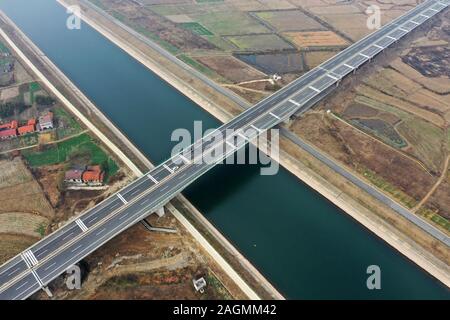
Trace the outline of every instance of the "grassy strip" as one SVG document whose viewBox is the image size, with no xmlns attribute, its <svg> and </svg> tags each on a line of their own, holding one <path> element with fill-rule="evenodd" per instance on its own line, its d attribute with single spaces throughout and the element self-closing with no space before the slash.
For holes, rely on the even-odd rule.
<svg viewBox="0 0 450 320">
<path fill-rule="evenodd" d="M 118 171 L 119 167 L 113 159 L 107 155 L 105 151 L 96 144 L 92 137 L 87 134 L 83 134 L 73 138 L 53 145 L 44 147 L 44 150 L 34 150 L 36 149 L 23 150 L 23 155 L 31 167 L 37 167 L 62 163 L 69 162 L 77 158 L 88 158 L 88 164 L 101 164 L 106 172 L 106 181 Z"/>
</svg>

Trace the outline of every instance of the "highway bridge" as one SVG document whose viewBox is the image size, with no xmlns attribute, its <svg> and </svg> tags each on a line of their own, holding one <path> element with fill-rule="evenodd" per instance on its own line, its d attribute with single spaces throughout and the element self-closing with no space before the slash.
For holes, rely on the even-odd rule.
<svg viewBox="0 0 450 320">
<path fill-rule="evenodd" d="M 450 5 L 450 0 L 429 0 L 419 5 L 410 11 L 354 44 L 269 97 L 244 112 L 218 129 L 152 170 L 118 192 L 13 258 L 0 267 L 0 299 L 24 299 L 43 288 L 67 269 L 87 256 L 108 241 L 162 207 L 199 177 L 214 167 L 217 163 L 209 163 L 197 160 L 204 155 L 219 147 L 227 151 L 216 161 L 221 161 L 234 153 L 260 134 L 290 118 L 294 114 L 303 113 L 313 106 L 314 102 L 320 99 L 344 78 L 372 59 L 377 55 Z M 409 219 L 421 228 L 444 243 L 450 245 L 449 237 L 435 227 L 412 215 Z M 224 133 L 230 129 L 234 130 L 234 135 L 211 139 L 217 133 Z"/>
</svg>

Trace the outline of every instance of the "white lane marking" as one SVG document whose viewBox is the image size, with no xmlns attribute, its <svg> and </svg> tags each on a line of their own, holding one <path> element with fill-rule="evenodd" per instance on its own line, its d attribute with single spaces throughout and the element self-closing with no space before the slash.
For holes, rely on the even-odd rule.
<svg viewBox="0 0 450 320">
<path fill-rule="evenodd" d="M 165 164 L 163 164 L 163 167 L 167 170 L 172 174 L 175 172 L 169 167 Z"/>
<path fill-rule="evenodd" d="M 354 67 L 349 65 L 345 63 L 343 65 L 347 67 L 348 68 L 352 69 L 352 70 L 356 69 Z"/>
<path fill-rule="evenodd" d="M 20 290 L 20 289 L 29 283 L 29 281 L 24 282 L 23 284 L 16 288 L 16 291 Z"/>
<path fill-rule="evenodd" d="M 396 41 L 399 40 L 397 38 L 387 35 L 386 37 Z"/>
<path fill-rule="evenodd" d="M 299 103 L 291 99 L 288 101 L 295 105 L 299 107 L 301 106 Z"/>
<path fill-rule="evenodd" d="M 99 217 L 100 216 L 95 216 L 88 221 L 91 223 L 92 223 L 98 219 Z"/>
<path fill-rule="evenodd" d="M 413 20 L 411 20 L 409 21 L 417 25 L 419 25 L 421 24 Z"/>
<path fill-rule="evenodd" d="M 102 229 L 96 233 L 96 237 L 97 236 L 101 234 L 106 231 L 106 228 Z"/>
<path fill-rule="evenodd" d="M 44 271 L 46 271 L 56 265 L 56 262 L 53 263 L 45 268 L 44 267 Z"/>
<path fill-rule="evenodd" d="M 375 46 L 383 50 L 385 49 L 385 48 L 379 45 L 375 44 L 372 44 Z"/>
<path fill-rule="evenodd" d="M 119 193 L 117 193 L 117 197 L 125 204 L 129 203 L 127 202 L 129 201 L 125 200 L 123 196 Z"/>
<path fill-rule="evenodd" d="M 72 232 L 67 235 L 62 239 L 63 241 L 67 239 L 68 238 L 73 235 L 73 232 Z"/>
<path fill-rule="evenodd" d="M 87 232 L 88 230 L 87 226 L 83 223 L 81 219 L 79 219 L 75 220 L 76 223 L 80 228 L 83 232 Z"/>
<path fill-rule="evenodd" d="M 111 210 L 115 209 L 120 206 L 120 203 L 116 203 L 109 209 Z"/>
<path fill-rule="evenodd" d="M 371 57 L 361 53 L 358 54 L 368 59 L 371 59 Z"/>
<path fill-rule="evenodd" d="M 81 243 L 80 245 L 79 245 L 73 249 L 72 248 L 71 253 L 73 253 L 82 247 Z"/>
<path fill-rule="evenodd" d="M 398 29 L 404 32 L 409 33 L 409 31 L 401 27 L 398 28 Z"/>
<path fill-rule="evenodd" d="M 339 81 L 339 78 L 333 76 L 329 74 L 327 74 L 328 77 L 336 81 Z"/>
<path fill-rule="evenodd" d="M 251 125 L 252 128 L 256 130 L 256 131 L 260 133 L 261 131 L 262 133 L 262 130 L 253 125 Z"/>
<path fill-rule="evenodd" d="M 40 253 L 36 255 L 37 258 L 41 256 L 47 252 L 48 252 L 48 249 L 46 249 L 40 252 Z"/>
<path fill-rule="evenodd" d="M 124 214 L 120 216 L 119 219 L 120 220 L 122 220 L 127 217 L 127 214 Z"/>
<path fill-rule="evenodd" d="M 269 114 L 279 120 L 281 120 L 281 118 L 280 117 L 276 115 L 271 112 Z"/>
<path fill-rule="evenodd" d="M 145 199 L 141 204 L 141 206 L 143 206 L 147 203 L 151 201 L 151 199 L 149 198 L 147 199 Z"/>
<path fill-rule="evenodd" d="M 159 182 L 153 177 L 149 174 L 147 174 L 147 177 L 156 184 Z"/>
<path fill-rule="evenodd" d="M 167 185 L 163 187 L 160 191 L 162 192 L 168 189 L 170 187 Z"/>
<path fill-rule="evenodd" d="M 420 14 L 420 16 L 422 16 L 428 19 L 430 18 L 430 17 L 423 14 Z"/>
<path fill-rule="evenodd" d="M 18 267 L 12 271 L 11 272 L 6 275 L 9 276 L 10 276 L 15 273 L 19 270 L 20 270 L 20 267 Z"/>
<path fill-rule="evenodd" d="M 44 286 L 42 281 L 34 270 L 31 270 L 31 272 L 38 283 L 42 288 Z"/>
<path fill-rule="evenodd" d="M 309 88 L 317 92 L 317 93 L 321 93 L 322 92 L 318 89 L 312 86 L 309 86 Z"/>
<path fill-rule="evenodd" d="M 226 143 L 227 144 L 233 148 L 234 150 L 236 148 L 234 144 L 230 143 L 229 141 L 225 141 Z"/>
<path fill-rule="evenodd" d="M 433 8 L 428 8 L 431 10 L 437 12 L 438 12 L 440 11 Z"/>
<path fill-rule="evenodd" d="M 186 163 L 190 164 L 192 162 L 190 160 L 185 157 L 181 154 L 179 154 L 179 157 Z"/>
<path fill-rule="evenodd" d="M 130 193 L 130 196 L 133 196 L 142 190 L 138 189 L 135 189 L 134 191 Z"/>
</svg>

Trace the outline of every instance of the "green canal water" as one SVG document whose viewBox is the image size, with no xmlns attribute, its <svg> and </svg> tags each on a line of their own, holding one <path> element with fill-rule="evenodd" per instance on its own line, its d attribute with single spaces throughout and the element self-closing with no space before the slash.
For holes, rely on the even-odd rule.
<svg viewBox="0 0 450 320">
<path fill-rule="evenodd" d="M 419 268 L 284 169 L 274 176 L 260 176 L 258 165 L 218 166 L 185 191 L 185 195 L 286 297 L 294 299 L 419 299 L 449 299 L 449 291 L 437 281 Z M 67 13 L 55 0 L 2 0 L 0 7 L 36 44 L 153 162 L 157 163 L 168 157 L 174 143 L 170 142 L 170 135 L 175 128 L 192 129 L 194 120 L 202 120 L 205 128 L 218 126 L 219 122 L 178 92 L 97 32 L 83 22 L 81 30 L 67 30 L 66 25 Z M 381 269 L 381 290 L 371 291 L 366 288 L 366 270 L 369 265 L 378 265 Z"/>
</svg>

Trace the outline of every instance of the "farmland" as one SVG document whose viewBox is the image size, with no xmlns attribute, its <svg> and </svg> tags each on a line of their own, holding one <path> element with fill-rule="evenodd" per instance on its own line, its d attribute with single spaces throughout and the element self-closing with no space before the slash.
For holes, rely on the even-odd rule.
<svg viewBox="0 0 450 320">
<path fill-rule="evenodd" d="M 333 4 L 319 0 L 301 1 L 296 0 L 284 1 L 238 1 L 234 0 L 220 1 L 140 1 L 144 5 L 140 6 L 134 1 L 100 0 L 91 0 L 91 2 L 105 9 L 115 17 L 165 48 L 186 63 L 217 82 L 227 87 L 231 84 L 236 85 L 231 89 L 250 102 L 254 102 L 270 94 L 276 89 L 285 85 L 295 78 L 311 69 L 368 33 L 366 26 L 366 5 L 353 2 L 346 4 Z M 400 4 L 387 2 L 380 5 L 386 21 L 408 10 L 415 1 L 409 0 Z M 256 91 L 240 83 L 243 79 L 247 81 L 267 79 L 274 74 L 282 75 L 282 79 L 275 86 Z M 241 59 L 242 75 L 235 68 L 236 62 L 232 57 Z M 254 72 L 251 67 L 258 69 L 261 73 Z"/>
<path fill-rule="evenodd" d="M 448 59 L 449 43 L 444 31 L 449 25 L 449 20 L 443 17 L 421 35 L 412 40 L 412 48 L 398 48 L 393 54 L 378 58 L 380 64 L 366 66 L 357 78 L 348 80 L 348 87 L 332 96 L 332 100 L 322 103 L 315 109 L 314 113 L 297 120 L 290 126 L 293 131 L 310 141 L 347 166 L 352 168 L 368 181 L 383 190 L 404 205 L 444 230 L 449 231 L 450 200 L 450 189 L 448 167 L 449 152 L 450 96 L 448 91 L 450 78 Z"/>
</svg>

